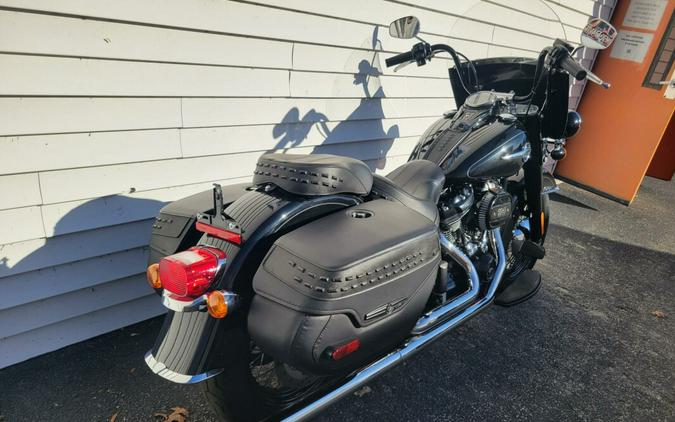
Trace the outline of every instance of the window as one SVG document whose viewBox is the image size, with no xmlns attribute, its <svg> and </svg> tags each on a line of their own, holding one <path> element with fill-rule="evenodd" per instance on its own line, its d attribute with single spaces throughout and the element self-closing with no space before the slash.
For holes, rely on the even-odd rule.
<svg viewBox="0 0 675 422">
<path fill-rule="evenodd" d="M 675 57 L 675 12 L 671 16 L 670 21 L 659 46 L 653 59 L 642 86 L 659 90 L 663 87 L 658 82 L 668 79 Z"/>
</svg>

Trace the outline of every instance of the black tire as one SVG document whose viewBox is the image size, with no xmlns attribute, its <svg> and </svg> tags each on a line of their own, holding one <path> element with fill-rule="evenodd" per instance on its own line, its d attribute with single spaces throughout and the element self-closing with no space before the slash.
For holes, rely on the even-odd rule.
<svg viewBox="0 0 675 422">
<path fill-rule="evenodd" d="M 525 255 L 521 253 L 513 256 L 511 256 L 509 252 L 511 249 L 511 236 L 509 236 L 509 243 L 505 247 L 507 250 L 507 265 L 500 291 L 508 286 L 517 279 L 520 274 L 524 271 L 533 268 L 538 260 L 530 256 Z M 544 212 L 545 217 L 544 222 L 544 232 L 542 237 L 538 243 L 543 246 L 548 232 L 550 213 L 549 199 L 547 194 L 542 197 L 542 209 Z"/>
<path fill-rule="evenodd" d="M 252 291 L 239 292 L 242 298 L 238 311 L 222 321 L 212 348 L 220 353 L 219 362 L 223 362 L 224 371 L 219 374 L 200 383 L 200 387 L 209 405 L 220 420 L 228 422 L 241 421 L 259 421 L 279 419 L 279 413 L 305 400 L 331 382 L 340 381 L 340 377 L 321 377 L 305 374 L 300 371 L 278 362 L 264 353 L 252 343 L 247 328 L 247 314 Z M 276 385 L 269 389 L 261 380 L 261 376 L 268 377 L 267 371 L 262 374 L 258 371 L 255 377 L 253 364 L 259 363 L 273 373 L 266 381 Z M 222 248 L 205 236 L 198 243 Z"/>
<path fill-rule="evenodd" d="M 269 411 L 263 404 L 262 399 L 258 404 L 256 395 L 250 379 L 248 361 L 248 347 L 243 347 L 250 342 L 245 332 L 240 326 L 226 332 L 229 342 L 229 348 L 234 352 L 230 359 L 228 366 L 222 373 L 199 384 L 203 393 L 211 408 L 220 420 L 229 422 L 262 420 Z"/>
<path fill-rule="evenodd" d="M 219 419 L 226 422 L 276 420 L 280 412 L 298 404 L 340 378 L 336 377 L 322 377 L 303 374 L 301 371 L 291 368 L 268 357 L 253 345 L 246 330 L 246 324 L 242 322 L 227 330 L 220 338 L 222 346 L 228 348 L 228 364 L 224 372 L 201 383 L 201 389 L 208 403 Z M 260 356 L 260 363 L 267 367 L 263 377 L 270 380 L 273 388 L 263 385 L 260 371 L 254 376 L 256 366 L 251 366 Z"/>
</svg>

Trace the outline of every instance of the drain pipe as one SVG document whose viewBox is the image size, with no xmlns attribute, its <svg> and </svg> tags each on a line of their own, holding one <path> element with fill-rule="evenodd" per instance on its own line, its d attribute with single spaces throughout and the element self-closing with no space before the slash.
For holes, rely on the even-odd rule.
<svg viewBox="0 0 675 422">
<path fill-rule="evenodd" d="M 406 345 L 362 369 L 352 378 L 344 384 L 328 393 L 322 397 L 297 411 L 283 420 L 283 422 L 294 422 L 306 420 L 314 416 L 327 407 L 373 379 L 385 371 L 392 368 L 441 336 L 477 314 L 492 303 L 496 290 L 503 275 L 506 265 L 506 259 L 499 229 L 490 230 L 489 238 L 492 248 L 497 254 L 497 267 L 485 296 L 476 302 L 462 310 L 446 321 L 431 329 L 427 332 L 412 338 Z"/>
</svg>

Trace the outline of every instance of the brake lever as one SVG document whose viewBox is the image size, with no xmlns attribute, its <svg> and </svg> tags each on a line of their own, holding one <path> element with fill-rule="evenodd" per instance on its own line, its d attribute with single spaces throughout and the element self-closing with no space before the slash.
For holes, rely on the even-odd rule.
<svg viewBox="0 0 675 422">
<path fill-rule="evenodd" d="M 409 62 L 402 63 L 394 67 L 393 72 L 396 72 L 405 67 L 413 63 L 415 63 L 415 61 L 407 61 Z"/>
</svg>

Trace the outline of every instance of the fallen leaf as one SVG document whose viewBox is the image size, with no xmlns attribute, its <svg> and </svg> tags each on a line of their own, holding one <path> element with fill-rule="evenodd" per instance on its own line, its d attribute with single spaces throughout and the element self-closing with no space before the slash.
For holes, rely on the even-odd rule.
<svg viewBox="0 0 675 422">
<path fill-rule="evenodd" d="M 157 412 L 152 416 L 158 417 L 162 417 L 161 422 L 185 422 L 188 415 L 189 415 L 189 411 L 185 408 L 179 406 L 171 408 L 172 412 L 169 414 Z"/>
<path fill-rule="evenodd" d="M 173 411 L 168 417 L 166 422 L 185 422 L 186 417 L 188 416 L 189 412 L 188 410 L 182 407 L 175 407 L 171 409 Z"/>
<path fill-rule="evenodd" d="M 118 412 L 115 413 L 110 417 L 109 422 L 115 422 L 117 418 L 118 414 Z"/>
<path fill-rule="evenodd" d="M 657 318 L 665 318 L 666 316 L 666 315 L 663 311 L 657 310 L 653 310 L 651 313 L 651 315 L 656 317 Z"/>
</svg>

